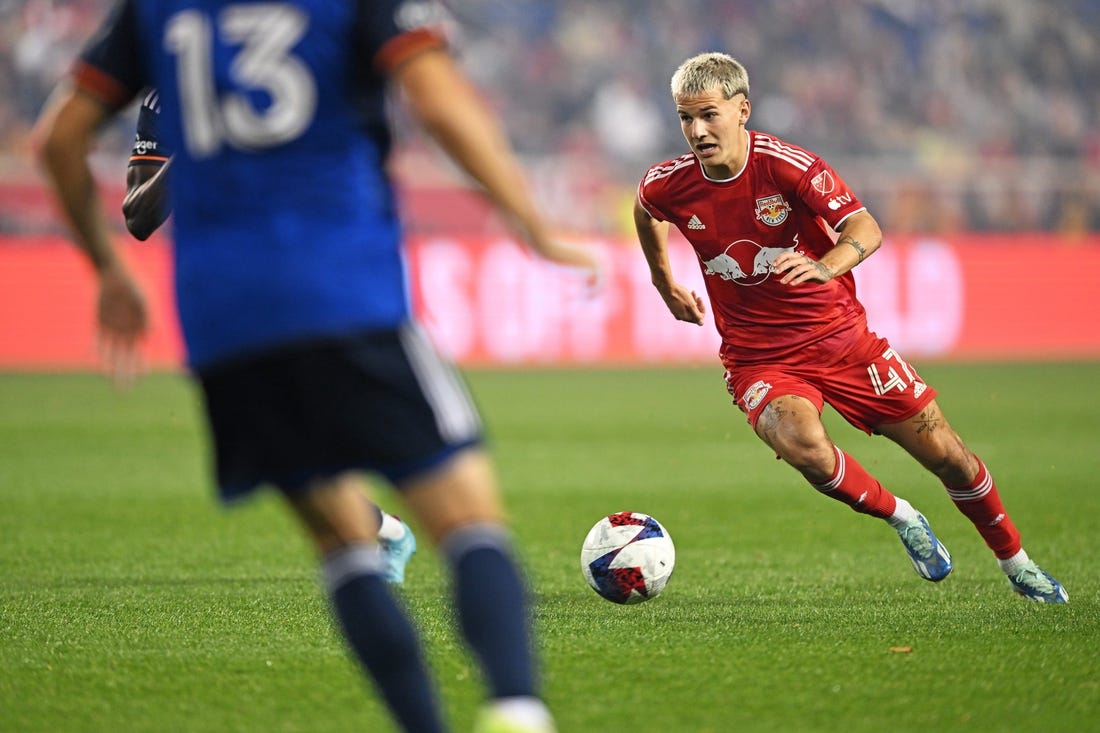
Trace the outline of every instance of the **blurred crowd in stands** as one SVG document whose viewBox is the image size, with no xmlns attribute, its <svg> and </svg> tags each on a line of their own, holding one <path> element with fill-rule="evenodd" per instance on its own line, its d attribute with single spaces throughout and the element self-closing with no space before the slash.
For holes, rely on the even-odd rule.
<svg viewBox="0 0 1100 733">
<path fill-rule="evenodd" d="M 528 162 L 538 194 L 557 222 L 583 232 L 622 233 L 635 187 L 648 165 L 687 152 L 669 94 L 669 77 L 683 59 L 701 51 L 724 50 L 742 61 L 749 70 L 753 111 L 750 128 L 774 133 L 827 158 L 891 232 L 1006 231 L 1100 232 L 1100 0 L 558 0 L 450 0 L 447 4 L 455 18 L 455 47 L 461 60 L 501 112 L 512 140 Z M 28 132 L 45 98 L 111 3 L 107 0 L 0 0 L 0 185 L 29 180 Z M 411 197 L 442 195 L 457 183 L 420 135 L 410 130 L 400 141 L 394 168 Z M 132 132 L 132 112 L 100 144 L 101 173 L 121 178 Z M 22 229 L 10 207 L 0 207 L 0 232 Z M 433 227 L 428 217 L 413 217 L 427 231 Z M 462 227 L 460 218 L 449 217 L 446 225 Z"/>
</svg>

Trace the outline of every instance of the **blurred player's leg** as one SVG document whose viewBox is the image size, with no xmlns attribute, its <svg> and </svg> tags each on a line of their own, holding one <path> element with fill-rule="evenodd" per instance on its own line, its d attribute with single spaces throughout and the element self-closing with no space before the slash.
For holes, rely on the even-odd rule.
<svg viewBox="0 0 1100 733">
<path fill-rule="evenodd" d="M 303 494 L 290 496 L 290 503 L 309 531 L 322 555 L 322 573 L 334 610 L 348 644 L 371 676 L 390 709 L 406 730 L 445 731 L 414 628 L 391 594 L 384 577 L 386 562 L 376 541 L 377 517 L 362 499 L 362 481 L 349 473 L 329 482 L 319 483 Z"/>
<path fill-rule="evenodd" d="M 478 449 L 465 450 L 441 469 L 430 476 L 402 486 L 402 494 L 437 543 L 452 569 L 457 616 L 465 639 L 479 659 L 489 690 L 490 700 L 484 721 L 478 723 L 485 731 L 553 731 L 552 717 L 539 697 L 525 584 L 513 554 L 510 536 L 503 525 L 494 470 L 487 455 Z"/>
</svg>

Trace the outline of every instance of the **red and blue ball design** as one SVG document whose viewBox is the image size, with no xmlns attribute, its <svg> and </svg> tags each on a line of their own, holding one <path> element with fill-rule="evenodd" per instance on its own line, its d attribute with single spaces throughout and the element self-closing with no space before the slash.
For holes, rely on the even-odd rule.
<svg viewBox="0 0 1100 733">
<path fill-rule="evenodd" d="M 581 567 L 587 582 L 601 597 L 618 604 L 636 604 L 654 598 L 663 591 L 671 575 L 675 562 L 675 548 L 670 536 L 663 526 L 650 515 L 636 512 L 619 512 L 600 519 L 589 532 L 582 546 Z"/>
</svg>

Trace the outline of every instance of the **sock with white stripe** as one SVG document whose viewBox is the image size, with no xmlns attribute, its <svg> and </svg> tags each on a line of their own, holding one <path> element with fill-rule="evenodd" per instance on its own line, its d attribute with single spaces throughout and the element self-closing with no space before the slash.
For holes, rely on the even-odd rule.
<svg viewBox="0 0 1100 733">
<path fill-rule="evenodd" d="M 1020 534 L 1007 514 L 991 475 L 984 464 L 979 459 L 979 470 L 973 481 L 966 486 L 956 487 L 945 486 L 948 494 L 960 511 L 971 521 L 998 559 L 1010 559 L 1021 550 Z"/>
<path fill-rule="evenodd" d="M 885 519 L 892 516 L 896 507 L 895 497 L 887 490 L 853 458 L 834 444 L 836 459 L 836 465 L 832 476 L 824 483 L 810 483 L 821 493 L 847 505 L 857 512 Z"/>
<path fill-rule="evenodd" d="M 377 688 L 404 730 L 442 733 L 445 729 L 414 629 L 392 595 L 381 575 L 385 563 L 376 545 L 359 545 L 348 547 L 328 555 L 322 560 L 322 574 L 334 611 L 349 645 L 373 679 Z"/>
<path fill-rule="evenodd" d="M 450 563 L 453 572 L 455 601 L 461 629 L 467 642 L 479 658 L 492 698 L 536 696 L 535 665 L 530 635 L 526 591 L 518 568 L 511 554 L 511 542 L 505 530 L 499 525 L 486 523 L 465 526 L 451 532 L 440 542 L 440 549 Z"/>
</svg>

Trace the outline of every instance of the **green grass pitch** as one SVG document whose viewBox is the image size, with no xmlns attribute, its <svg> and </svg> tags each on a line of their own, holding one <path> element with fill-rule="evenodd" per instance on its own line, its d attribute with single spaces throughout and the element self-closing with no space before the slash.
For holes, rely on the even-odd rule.
<svg viewBox="0 0 1100 733">
<path fill-rule="evenodd" d="M 922 368 L 952 423 L 989 466 L 1033 558 L 1064 582 L 1072 598 L 1064 608 L 1029 603 L 1014 597 L 990 554 L 932 476 L 885 439 L 866 437 L 826 412 L 831 435 L 891 488 L 925 513 L 956 560 L 955 574 L 939 585 L 918 579 L 890 528 L 818 495 L 756 439 L 724 393 L 720 369 L 474 371 L 467 375 L 486 418 L 517 540 L 533 586 L 545 691 L 563 733 L 777 731 L 1085 731 L 1100 724 L 1100 568 L 1097 564 L 1100 364 L 932 365 Z M 0 374 L 0 732 L 393 731 L 332 629 L 305 539 L 271 494 L 227 511 L 213 501 L 195 391 L 181 376 L 153 374 L 128 393 L 117 394 L 97 375 Z M 650 513 L 666 525 L 677 545 L 677 566 L 665 594 L 649 603 L 624 608 L 599 599 L 584 583 L 578 566 L 579 542 L 600 515 L 625 509 Z M 400 595 L 418 622 L 454 730 L 468 730 L 483 688 L 453 628 L 443 567 L 424 541 Z M 380 503 L 400 513 L 395 495 L 383 490 Z"/>
</svg>

